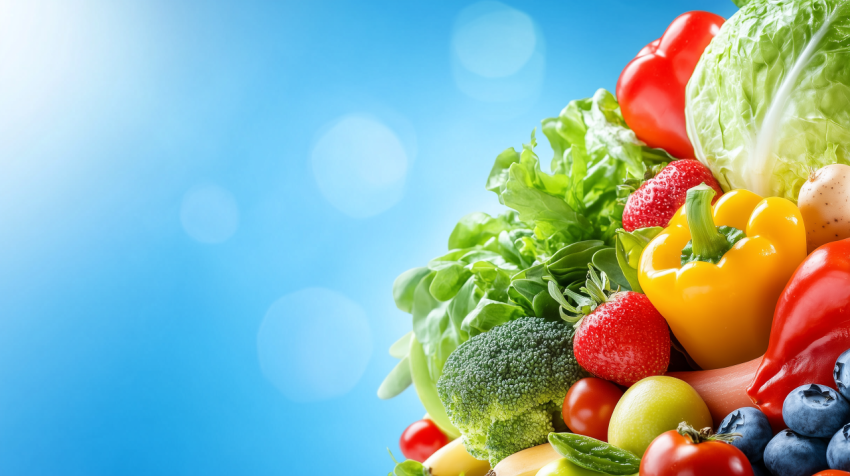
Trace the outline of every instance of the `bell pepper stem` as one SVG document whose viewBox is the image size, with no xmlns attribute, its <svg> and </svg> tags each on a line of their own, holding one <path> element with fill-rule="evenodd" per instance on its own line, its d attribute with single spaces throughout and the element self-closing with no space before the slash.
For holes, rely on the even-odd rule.
<svg viewBox="0 0 850 476">
<path fill-rule="evenodd" d="M 720 258 L 730 247 L 728 240 L 718 231 L 712 216 L 711 202 L 716 193 L 714 189 L 703 183 L 688 190 L 685 203 L 687 220 L 691 236 L 692 248 L 695 255 L 703 257 Z"/>
</svg>

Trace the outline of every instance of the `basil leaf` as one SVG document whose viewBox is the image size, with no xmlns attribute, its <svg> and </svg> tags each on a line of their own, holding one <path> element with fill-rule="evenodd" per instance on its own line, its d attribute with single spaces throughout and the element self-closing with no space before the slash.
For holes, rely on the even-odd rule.
<svg viewBox="0 0 850 476">
<path fill-rule="evenodd" d="M 602 241 L 596 240 L 587 240 L 566 246 L 554 254 L 546 264 L 546 269 L 559 285 L 569 288 L 579 289 L 585 283 L 588 270 L 588 266 L 592 261 L 594 255 L 601 250 L 608 248 Z"/>
<path fill-rule="evenodd" d="M 607 248 L 597 251 L 592 258 L 592 262 L 594 266 L 604 272 L 613 283 L 623 289 L 627 290 L 631 290 L 631 286 L 624 274 L 618 262 L 616 252 L 614 248 Z"/>
<path fill-rule="evenodd" d="M 546 285 L 541 282 L 527 279 L 514 279 L 511 284 L 508 291 L 511 300 L 521 306 L 529 312 L 533 312 L 533 298 L 543 290 L 547 289 Z"/>
<path fill-rule="evenodd" d="M 550 433 L 548 438 L 556 452 L 576 465 L 590 470 L 617 476 L 631 475 L 639 471 L 640 463 L 640 458 L 628 451 L 590 437 L 569 433 Z"/>
<path fill-rule="evenodd" d="M 448 313 L 450 318 L 456 327 L 460 328 L 464 319 L 478 304 L 482 298 L 484 293 L 476 284 L 475 276 L 468 279 L 457 294 L 451 301 L 448 307 Z M 468 339 L 468 335 L 464 332 L 462 337 L 464 341 Z"/>
<path fill-rule="evenodd" d="M 468 333 L 470 337 L 486 332 L 495 327 L 512 320 L 527 316 L 529 314 L 520 307 L 502 302 L 490 300 L 485 298 L 481 300 L 476 308 L 466 316 L 461 327 L 462 330 Z"/>
<path fill-rule="evenodd" d="M 447 301 L 453 298 L 458 292 L 463 285 L 468 280 L 472 273 L 460 264 L 455 263 L 438 270 L 429 288 L 431 295 L 436 299 L 440 301 Z"/>
<path fill-rule="evenodd" d="M 388 474 L 388 476 L 431 476 L 429 469 L 419 462 L 414 460 L 406 460 L 400 463 L 395 458 L 391 451 L 388 450 L 390 456 L 395 464 L 394 471 Z"/>
<path fill-rule="evenodd" d="M 431 476 L 431 473 L 420 462 L 413 460 L 408 460 L 397 464 L 393 472 L 393 476 Z"/>
<path fill-rule="evenodd" d="M 412 308 L 414 291 L 422 279 L 431 272 L 427 267 L 420 267 L 408 270 L 397 277 L 393 285 L 393 295 L 397 308 L 405 312 L 410 313 Z"/>
<path fill-rule="evenodd" d="M 548 289 L 545 289 L 537 294 L 532 301 L 532 306 L 535 316 L 546 319 L 560 319 L 559 313 L 560 305 L 555 299 L 550 296 Z"/>
</svg>

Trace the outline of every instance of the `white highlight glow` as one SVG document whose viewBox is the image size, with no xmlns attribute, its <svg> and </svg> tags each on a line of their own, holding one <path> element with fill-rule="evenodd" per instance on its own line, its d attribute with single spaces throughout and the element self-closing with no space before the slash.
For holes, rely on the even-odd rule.
<svg viewBox="0 0 850 476">
<path fill-rule="evenodd" d="M 194 239 L 202 243 L 221 243 L 229 239 L 237 230 L 239 223 L 239 213 L 237 204 L 232 194 L 225 189 L 213 184 L 198 185 L 191 189 L 184 195 L 180 212 L 181 222 L 186 233 Z"/>
<path fill-rule="evenodd" d="M 537 40 L 533 22 L 527 14 L 495 2 L 481 2 L 476 7 L 485 11 L 459 27 L 455 32 L 452 45 L 462 65 L 471 71 L 481 76 L 492 78 L 509 76 L 518 72 L 530 59 L 534 51 Z"/>
<path fill-rule="evenodd" d="M 338 119 L 323 133 L 312 150 L 312 169 L 321 193 L 333 206 L 348 215 L 357 218 L 372 216 L 387 210 L 401 199 L 408 165 L 408 157 L 404 147 L 397 135 L 384 124 L 370 117 L 362 115 L 350 115 Z"/>
<path fill-rule="evenodd" d="M 545 43 L 542 35 L 530 16 L 523 12 L 496 1 L 482 1 L 466 8 L 459 13 L 456 20 L 452 40 L 452 53 L 453 71 L 456 83 L 463 92 L 479 101 L 501 103 L 532 99 L 539 94 L 545 71 Z"/>
<path fill-rule="evenodd" d="M 287 398 L 296 402 L 306 402 L 327 400 L 345 395 L 354 387 L 363 375 L 372 353 L 372 338 L 365 311 L 356 303 L 336 292 L 325 288 L 308 288 L 281 297 L 268 310 L 258 332 L 257 341 L 259 361 L 264 376 Z"/>
</svg>

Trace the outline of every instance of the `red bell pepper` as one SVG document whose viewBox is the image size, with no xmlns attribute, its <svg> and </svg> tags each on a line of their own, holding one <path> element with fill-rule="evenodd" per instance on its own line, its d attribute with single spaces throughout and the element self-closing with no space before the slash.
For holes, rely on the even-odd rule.
<svg viewBox="0 0 850 476">
<path fill-rule="evenodd" d="M 796 270 L 780 297 L 775 310 L 768 348 L 763 360 L 747 393 L 766 415 L 775 431 L 786 428 L 782 417 L 782 405 L 787 395 L 794 389 L 805 384 L 814 383 L 836 388 L 832 371 L 839 355 L 850 347 L 850 238 L 823 245 L 807 257 Z"/>
<path fill-rule="evenodd" d="M 703 52 L 724 22 L 724 18 L 712 13 L 693 10 L 677 17 L 666 30 L 662 37 L 645 46 L 622 72 L 617 84 L 616 93 L 625 122 L 633 129 L 639 139 L 651 147 L 661 148 L 677 158 L 694 158 L 694 150 L 686 132 L 685 111 L 685 88 Z"/>
</svg>

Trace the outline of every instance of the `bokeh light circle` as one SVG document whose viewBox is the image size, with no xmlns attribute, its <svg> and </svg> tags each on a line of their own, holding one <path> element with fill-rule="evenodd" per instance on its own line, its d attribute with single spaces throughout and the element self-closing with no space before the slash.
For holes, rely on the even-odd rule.
<svg viewBox="0 0 850 476">
<path fill-rule="evenodd" d="M 239 224 L 239 212 L 237 204 L 232 194 L 227 190 L 215 184 L 203 184 L 194 187 L 185 193 L 182 202 L 180 212 L 181 223 L 186 233 L 195 240 L 204 243 L 221 243 L 226 241 L 237 231 Z"/>
<path fill-rule="evenodd" d="M 372 337 L 366 314 L 361 306 L 337 292 L 324 288 L 307 288 L 284 296 L 274 302 L 267 312 L 258 332 L 257 343 L 260 366 L 265 377 L 287 398 L 296 402 L 307 402 L 327 400 L 347 394 L 361 378 L 371 357 L 372 351 Z"/>
<path fill-rule="evenodd" d="M 545 74 L 545 43 L 543 35 L 538 26 L 528 14 L 497 1 L 481 1 L 463 9 L 456 17 L 451 43 L 452 72 L 458 88 L 472 98 L 482 102 L 499 104 L 512 103 L 510 110 L 527 106 L 539 96 Z"/>
<path fill-rule="evenodd" d="M 313 147 L 311 160 L 313 173 L 321 193 L 335 208 L 352 217 L 363 218 L 375 215 L 389 209 L 402 198 L 409 159 L 404 146 L 394 131 L 378 120 L 365 115 L 347 115 L 333 122 L 324 132 Z"/>
<path fill-rule="evenodd" d="M 482 12 L 472 17 L 469 21 L 459 25 L 454 34 L 453 47 L 462 65 L 471 71 L 481 76 L 492 78 L 509 76 L 518 72 L 530 59 L 534 52 L 537 39 L 533 22 L 527 14 L 496 2 L 481 2 L 474 7 Z"/>
</svg>

